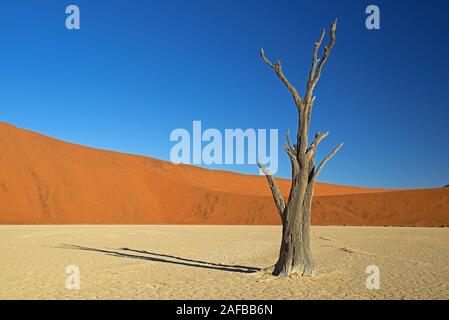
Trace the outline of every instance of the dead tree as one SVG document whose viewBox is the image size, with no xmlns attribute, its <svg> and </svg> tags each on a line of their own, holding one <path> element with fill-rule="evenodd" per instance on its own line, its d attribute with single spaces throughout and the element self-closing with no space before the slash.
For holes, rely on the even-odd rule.
<svg viewBox="0 0 449 320">
<path fill-rule="evenodd" d="M 265 175 L 272 192 L 276 207 L 282 222 L 282 239 L 278 261 L 274 266 L 266 269 L 276 276 L 288 276 L 295 274 L 302 276 L 314 276 L 316 272 L 315 264 L 313 260 L 310 245 L 310 235 L 312 200 L 315 180 L 322 169 L 331 158 L 339 151 L 343 144 L 338 145 L 316 168 L 315 161 L 316 150 L 319 144 L 330 132 L 317 133 L 309 146 L 308 140 L 312 109 L 315 101 L 314 90 L 319 80 L 324 66 L 336 41 L 335 35 L 337 24 L 336 19 L 330 27 L 330 43 L 324 47 L 324 52 L 320 60 L 317 56 L 324 38 L 326 30 L 323 30 L 319 39 L 314 45 L 311 69 L 308 77 L 305 95 L 301 96 L 296 89 L 284 75 L 281 62 L 272 63 L 265 55 L 262 48 L 260 54 L 266 64 L 272 68 L 277 76 L 290 92 L 298 111 L 298 127 L 296 136 L 297 142 L 292 145 L 289 138 L 289 132 L 287 131 L 284 148 L 290 159 L 292 171 L 292 181 L 288 201 L 285 202 L 280 190 L 271 174 L 263 164 L 258 164 Z"/>
</svg>

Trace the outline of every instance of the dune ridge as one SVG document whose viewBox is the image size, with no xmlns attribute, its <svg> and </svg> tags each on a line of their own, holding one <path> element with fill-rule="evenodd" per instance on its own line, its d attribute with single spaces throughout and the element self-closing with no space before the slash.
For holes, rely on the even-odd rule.
<svg viewBox="0 0 449 320">
<path fill-rule="evenodd" d="M 175 165 L 169 162 L 147 157 L 91 148 L 62 141 L 0 122 L 0 224 L 256 224 L 280 224 L 265 178 L 222 171 L 209 170 L 189 165 Z M 351 225 L 434 226 L 449 225 L 449 188 L 410 190 L 403 191 L 354 187 L 317 183 L 316 187 L 312 221 L 313 225 Z M 287 198 L 290 181 L 280 178 L 279 183 L 283 193 Z"/>
</svg>

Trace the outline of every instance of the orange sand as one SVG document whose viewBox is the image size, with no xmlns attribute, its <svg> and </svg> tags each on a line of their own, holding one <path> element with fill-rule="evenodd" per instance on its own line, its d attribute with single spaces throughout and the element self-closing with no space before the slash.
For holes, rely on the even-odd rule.
<svg viewBox="0 0 449 320">
<path fill-rule="evenodd" d="M 279 224 L 279 220 L 264 177 L 209 170 L 187 165 L 178 165 L 151 158 L 95 149 L 69 143 L 54 139 L 4 123 L 0 123 L 0 224 L 70 224 L 74 223 L 107 224 L 185 224 Z M 312 222 L 316 225 L 409 225 L 426 226 L 449 225 L 449 188 L 397 191 L 342 186 L 317 183 L 316 187 Z M 279 180 L 280 185 L 286 197 L 288 194 L 289 180 Z"/>
</svg>

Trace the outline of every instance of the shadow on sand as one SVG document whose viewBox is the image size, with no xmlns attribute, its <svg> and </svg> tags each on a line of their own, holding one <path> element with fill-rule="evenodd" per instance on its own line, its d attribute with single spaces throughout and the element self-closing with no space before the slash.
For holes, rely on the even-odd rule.
<svg viewBox="0 0 449 320">
<path fill-rule="evenodd" d="M 162 254 L 141 250 L 137 250 L 126 248 L 122 248 L 118 250 L 130 252 L 132 253 L 125 253 L 117 251 L 87 247 L 83 246 L 63 244 L 57 248 L 80 250 L 98 252 L 113 256 L 125 258 L 136 259 L 149 261 L 165 263 L 200 268 L 211 269 L 230 272 L 247 273 L 253 273 L 259 271 L 261 268 L 245 266 L 221 264 L 197 260 L 183 258 L 172 255 Z"/>
</svg>

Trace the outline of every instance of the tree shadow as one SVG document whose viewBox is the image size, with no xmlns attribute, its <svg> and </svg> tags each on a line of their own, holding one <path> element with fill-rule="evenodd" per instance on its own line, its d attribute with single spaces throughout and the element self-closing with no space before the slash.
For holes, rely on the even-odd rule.
<svg viewBox="0 0 449 320">
<path fill-rule="evenodd" d="M 136 253 L 145 254 L 145 256 L 120 252 L 118 251 L 94 248 L 82 246 L 63 244 L 58 248 L 80 250 L 104 253 L 111 256 L 134 259 L 157 262 L 201 268 L 240 273 L 254 273 L 260 271 L 260 268 L 247 266 L 222 264 L 190 259 L 183 258 L 172 255 L 163 254 L 126 248 L 118 249 L 124 251 L 128 251 Z M 168 258 L 172 259 L 174 260 L 163 259 Z"/>
</svg>

